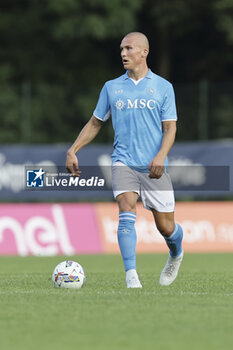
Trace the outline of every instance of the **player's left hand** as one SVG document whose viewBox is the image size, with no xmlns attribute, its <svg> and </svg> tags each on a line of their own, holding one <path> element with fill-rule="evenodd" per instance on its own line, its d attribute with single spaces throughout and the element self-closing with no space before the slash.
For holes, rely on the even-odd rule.
<svg viewBox="0 0 233 350">
<path fill-rule="evenodd" d="M 163 175 L 164 171 L 164 160 L 158 156 L 154 157 L 150 163 L 149 168 L 150 171 L 149 176 L 150 178 L 154 178 L 158 179 Z"/>
</svg>

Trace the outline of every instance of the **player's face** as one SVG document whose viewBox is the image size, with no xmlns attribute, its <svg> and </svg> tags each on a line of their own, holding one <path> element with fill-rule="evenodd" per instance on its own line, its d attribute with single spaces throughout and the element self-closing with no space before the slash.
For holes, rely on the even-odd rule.
<svg viewBox="0 0 233 350">
<path fill-rule="evenodd" d="M 133 70 L 135 69 L 144 61 L 145 57 L 144 48 L 140 45 L 140 41 L 138 41 L 136 37 L 132 36 L 130 36 L 123 38 L 123 39 L 120 46 L 121 51 L 121 55 L 124 68 L 128 70 Z"/>
</svg>

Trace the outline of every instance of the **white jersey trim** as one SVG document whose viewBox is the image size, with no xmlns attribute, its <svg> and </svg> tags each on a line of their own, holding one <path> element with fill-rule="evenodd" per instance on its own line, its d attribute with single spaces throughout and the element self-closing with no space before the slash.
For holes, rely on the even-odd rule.
<svg viewBox="0 0 233 350">
<path fill-rule="evenodd" d="M 139 85 L 137 84 L 145 78 L 142 78 L 138 80 L 132 79 L 134 78 L 128 78 L 133 81 L 135 85 Z"/>
<path fill-rule="evenodd" d="M 105 115 L 103 119 L 97 116 L 93 113 L 94 116 L 98 119 L 105 122 L 106 121 L 110 118 L 111 114 L 110 108 L 109 110 Z"/>
</svg>

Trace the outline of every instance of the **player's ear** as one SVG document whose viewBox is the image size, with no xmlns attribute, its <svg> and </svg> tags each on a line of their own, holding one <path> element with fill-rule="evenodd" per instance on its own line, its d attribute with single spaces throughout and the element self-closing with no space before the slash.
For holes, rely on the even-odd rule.
<svg viewBox="0 0 233 350">
<path fill-rule="evenodd" d="M 149 51 L 146 47 L 144 50 L 143 48 L 142 57 L 147 57 L 149 52 Z"/>
</svg>

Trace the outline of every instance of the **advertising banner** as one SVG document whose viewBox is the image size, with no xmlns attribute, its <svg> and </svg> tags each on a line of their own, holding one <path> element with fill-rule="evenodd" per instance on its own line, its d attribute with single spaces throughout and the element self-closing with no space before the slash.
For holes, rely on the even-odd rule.
<svg viewBox="0 0 233 350">
<path fill-rule="evenodd" d="M 108 203 L 84 204 L 0 204 L 0 255 L 15 255 L 26 256 L 30 255 L 41 256 L 48 256 L 63 255 L 70 256 L 77 254 L 119 253 L 117 241 L 118 211 L 117 203 Z M 233 202 L 189 202 L 189 203 L 176 203 L 176 220 L 183 227 L 184 235 L 183 245 L 185 252 L 233 252 Z M 136 223 L 137 239 L 137 252 L 144 253 L 169 252 L 163 238 L 156 229 L 152 214 L 138 203 Z"/>
<path fill-rule="evenodd" d="M 182 227 L 184 232 L 183 247 L 186 252 L 233 252 L 233 202 L 192 202 L 188 203 L 176 203 L 175 219 Z M 154 220 L 150 211 L 144 209 L 140 203 L 138 203 L 137 210 L 137 216 L 135 225 L 137 234 L 137 251 L 142 253 L 163 252 L 167 252 L 167 248 L 163 238 L 160 234 L 155 226 Z M 117 243 L 118 211 L 115 204 L 96 204 L 97 216 L 101 230 L 101 234 L 104 251 L 108 253 L 118 253 L 119 249 Z"/>
<path fill-rule="evenodd" d="M 65 166 L 66 152 L 69 145 L 1 145 L 0 150 L 0 201 L 21 201 L 25 202 L 32 201 L 42 202 L 53 201 L 83 201 L 87 200 L 102 201 L 112 201 L 111 159 L 112 146 L 106 145 L 88 145 L 78 152 L 79 164 L 81 172 L 80 180 L 69 177 Z M 175 143 L 168 155 L 168 171 L 171 177 L 175 193 L 177 198 L 187 197 L 192 198 L 220 198 L 233 196 L 233 184 L 231 180 L 233 171 L 233 140 L 226 141 Z"/>
<path fill-rule="evenodd" d="M 102 248 L 97 227 L 94 206 L 90 204 L 19 204 L 0 204 L 0 255 L 16 255 L 25 256 L 29 255 L 44 256 L 52 256 L 60 254 L 67 255 L 91 253 L 98 253 L 102 251 Z"/>
</svg>

